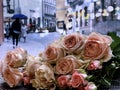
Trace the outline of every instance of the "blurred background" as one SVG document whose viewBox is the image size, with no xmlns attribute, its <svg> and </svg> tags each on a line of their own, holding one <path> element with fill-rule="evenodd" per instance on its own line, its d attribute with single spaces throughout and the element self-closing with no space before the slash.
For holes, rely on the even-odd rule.
<svg viewBox="0 0 120 90">
<path fill-rule="evenodd" d="M 6 33 L 5 30 L 6 27 L 10 28 L 11 24 L 14 20 L 12 17 L 16 14 L 22 14 L 28 17 L 24 19 L 21 19 L 22 23 L 26 24 L 28 28 L 27 32 L 29 33 L 33 32 L 43 32 L 46 30 L 48 30 L 48 32 L 63 32 L 63 23 L 65 23 L 68 31 L 69 30 L 70 30 L 74 32 L 77 31 L 81 32 L 79 33 L 89 34 L 89 33 L 94 31 L 99 32 L 103 34 L 107 34 L 109 32 L 116 32 L 119 37 L 120 33 L 119 35 L 120 31 L 120 0 L 23 0 L 0 0 L 0 13 L 1 11 L 0 18 L 0 44 L 4 41 L 5 33 Z"/>
</svg>

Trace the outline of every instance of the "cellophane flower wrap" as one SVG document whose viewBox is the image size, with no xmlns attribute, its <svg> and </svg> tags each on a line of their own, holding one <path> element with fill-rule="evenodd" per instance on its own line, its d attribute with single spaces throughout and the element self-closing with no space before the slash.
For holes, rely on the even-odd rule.
<svg viewBox="0 0 120 90">
<path fill-rule="evenodd" d="M 23 48 L 18 48 L 7 53 L 7 54 L 4 61 L 2 60 L 0 64 L 0 71 L 2 76 L 6 82 L 10 87 L 14 87 L 18 86 L 22 81 L 24 86 L 25 85 L 33 85 L 31 86 L 38 89 L 51 90 L 96 90 L 103 86 L 111 85 L 112 78 L 113 80 L 114 78 L 114 74 L 119 72 L 115 72 L 119 69 L 120 63 L 117 61 L 120 57 L 119 58 L 119 53 L 116 54 L 115 52 L 119 52 L 120 49 L 116 49 L 120 44 L 120 43 L 116 43 L 116 37 L 118 41 L 120 38 L 115 35 L 116 34 L 103 35 L 99 33 L 93 32 L 88 35 L 84 35 L 77 32 L 75 33 L 69 34 L 64 36 L 54 41 L 46 47 L 44 51 L 40 51 L 38 56 L 33 56 L 28 54 L 26 50 L 22 49 Z M 111 75 L 109 70 L 113 70 L 112 75 Z M 18 69 L 22 67 L 22 71 Z M 9 77 L 13 78 L 13 82 Z M 16 62 L 20 62 L 19 64 Z M 9 73 L 10 75 L 6 74 Z"/>
</svg>

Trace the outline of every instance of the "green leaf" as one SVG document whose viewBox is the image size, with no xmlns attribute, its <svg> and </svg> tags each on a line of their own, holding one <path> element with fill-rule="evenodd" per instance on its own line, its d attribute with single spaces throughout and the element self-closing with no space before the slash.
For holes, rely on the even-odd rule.
<svg viewBox="0 0 120 90">
<path fill-rule="evenodd" d="M 90 75 L 85 79 L 89 80 L 93 78 L 93 77 L 94 76 Z"/>
<path fill-rule="evenodd" d="M 112 50 L 114 50 L 114 48 L 118 47 L 119 44 L 120 46 L 120 39 L 116 34 L 115 32 L 110 32 L 108 35 L 112 37 L 113 41 L 113 43 L 111 45 Z"/>
<path fill-rule="evenodd" d="M 101 80 L 101 84 L 105 85 L 106 86 L 110 86 L 111 84 L 111 80 L 109 80 L 104 78 Z"/>
</svg>

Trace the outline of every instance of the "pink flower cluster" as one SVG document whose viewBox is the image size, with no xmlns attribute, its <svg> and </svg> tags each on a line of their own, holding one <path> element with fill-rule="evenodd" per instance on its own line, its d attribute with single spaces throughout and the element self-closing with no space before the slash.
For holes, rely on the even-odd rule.
<svg viewBox="0 0 120 90">
<path fill-rule="evenodd" d="M 25 50 L 21 49 L 14 50 L 7 54 L 5 58 L 5 66 L 4 65 L 4 63 L 0 64 L 0 65 L 5 67 L 1 68 L 0 69 L 3 77 L 8 84 L 9 85 L 13 87 L 17 86 L 21 81 L 25 83 L 23 84 L 26 85 L 32 84 L 33 87 L 40 89 L 55 90 L 57 86 L 58 87 L 63 90 L 75 89 L 76 90 L 96 90 L 97 87 L 96 87 L 95 83 L 88 80 L 87 77 L 89 77 L 86 71 L 90 70 L 93 71 L 102 68 L 102 64 L 110 60 L 112 56 L 112 51 L 109 45 L 113 42 L 112 41 L 111 37 L 97 33 L 94 32 L 89 35 L 82 35 L 79 33 L 74 33 L 64 36 L 48 45 L 49 46 L 37 56 L 28 55 Z M 10 78 L 8 78 L 8 76 L 14 78 L 14 81 L 18 81 L 16 84 L 16 82 L 12 82 Z M 18 72 L 20 77 L 19 82 L 17 79 L 17 74 Z M 18 70 L 18 69 L 22 67 L 22 66 L 25 68 L 21 71 Z M 13 70 L 17 70 L 15 74 L 13 73 L 12 75 Z M 10 73 L 11 75 L 6 76 L 6 73 Z M 18 50 L 19 52 L 16 51 Z"/>
<path fill-rule="evenodd" d="M 94 83 L 90 82 L 87 81 L 85 76 L 86 76 L 85 72 L 84 74 L 79 72 L 79 70 L 78 72 L 77 70 L 73 72 L 72 75 L 62 75 L 57 78 L 57 82 L 60 88 L 62 88 L 62 90 L 64 89 L 68 90 L 65 88 L 74 88 L 76 90 L 96 90 L 97 88 Z"/>
</svg>

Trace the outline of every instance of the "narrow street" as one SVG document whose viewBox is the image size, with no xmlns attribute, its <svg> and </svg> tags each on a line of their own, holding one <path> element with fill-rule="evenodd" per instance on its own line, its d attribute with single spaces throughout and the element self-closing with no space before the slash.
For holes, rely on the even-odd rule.
<svg viewBox="0 0 120 90">
<path fill-rule="evenodd" d="M 29 54 L 37 56 L 40 52 L 44 50 L 46 46 L 52 42 L 56 39 L 60 37 L 62 35 L 60 33 L 56 32 L 52 32 L 48 33 L 30 33 L 27 35 L 26 42 L 24 42 L 23 38 L 21 38 L 19 43 L 19 47 L 21 47 L 27 50 Z M 11 37 L 10 40 L 7 41 L 5 38 L 4 42 L 0 47 L 0 60 L 3 59 L 7 52 L 13 49 L 12 41 Z"/>
</svg>

